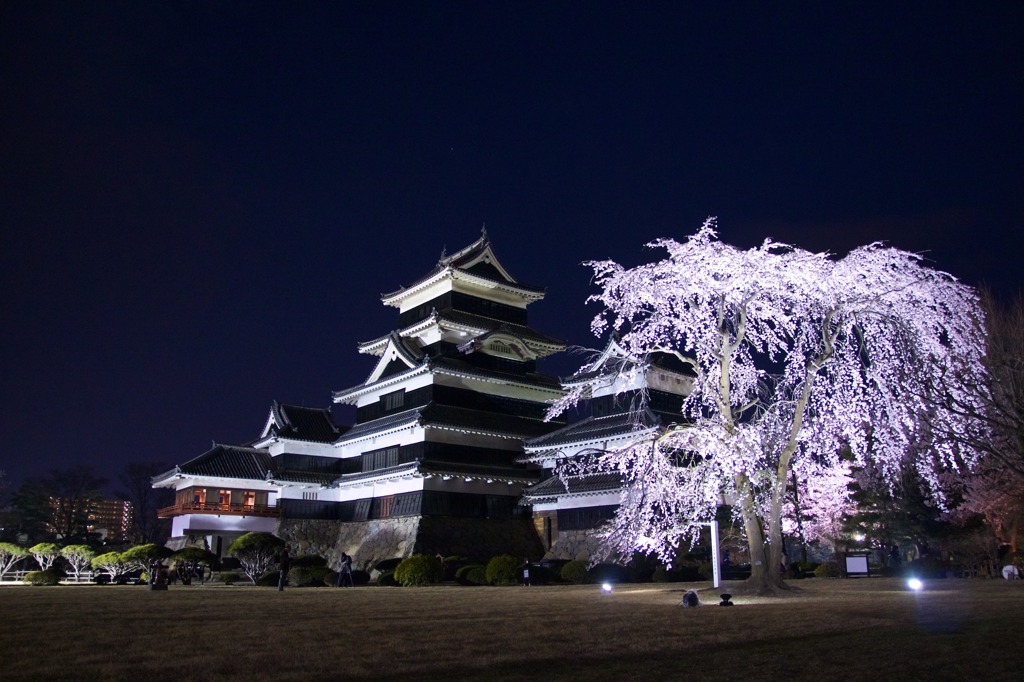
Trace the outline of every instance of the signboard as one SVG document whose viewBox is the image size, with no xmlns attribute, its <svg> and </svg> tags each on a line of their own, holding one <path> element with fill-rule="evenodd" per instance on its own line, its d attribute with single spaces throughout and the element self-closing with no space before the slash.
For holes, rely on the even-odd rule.
<svg viewBox="0 0 1024 682">
<path fill-rule="evenodd" d="M 845 556 L 846 568 L 846 573 L 847 577 L 869 577 L 868 555 L 859 555 L 849 554 Z"/>
</svg>

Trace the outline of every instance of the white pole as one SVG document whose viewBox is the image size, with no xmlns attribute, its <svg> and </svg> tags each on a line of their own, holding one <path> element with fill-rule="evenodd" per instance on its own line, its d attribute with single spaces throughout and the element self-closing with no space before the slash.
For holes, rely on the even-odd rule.
<svg viewBox="0 0 1024 682">
<path fill-rule="evenodd" d="M 716 589 L 720 587 L 720 561 L 719 556 L 720 552 L 719 543 L 719 531 L 717 519 L 709 523 L 711 530 L 712 562 L 713 564 L 713 585 Z"/>
</svg>

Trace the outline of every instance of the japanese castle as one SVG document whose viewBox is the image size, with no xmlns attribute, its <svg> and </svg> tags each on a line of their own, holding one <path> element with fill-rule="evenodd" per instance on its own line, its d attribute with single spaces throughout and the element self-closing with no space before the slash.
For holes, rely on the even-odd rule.
<svg viewBox="0 0 1024 682">
<path fill-rule="evenodd" d="M 548 405 L 566 390 L 555 378 L 538 372 L 537 361 L 565 349 L 565 343 L 528 326 L 527 306 L 544 298 L 544 290 L 517 281 L 496 258 L 486 230 L 476 242 L 452 255 L 442 257 L 428 274 L 382 298 L 384 304 L 398 309 L 397 327 L 381 337 L 359 344 L 358 350 L 377 359 L 365 381 L 333 393 L 333 403 L 355 406 L 355 425 L 336 425 L 329 409 L 274 403 L 256 440 L 244 445 L 215 444 L 210 450 L 154 478 L 153 486 L 175 489 L 175 504 L 159 511 L 172 519 L 171 547 L 199 544 L 223 556 L 232 540 L 247 531 L 277 533 L 299 552 L 321 554 L 333 565 L 344 551 L 361 567 L 418 553 L 464 556 L 479 560 L 505 553 L 533 558 L 585 558 L 592 547 L 592 529 L 608 519 L 617 504 L 618 480 L 607 475 L 568 479 L 552 474 L 560 459 L 646 437 L 677 413 L 690 383 L 679 370 L 653 365 L 623 386 L 620 368 L 631 359 L 613 340 L 598 359 L 566 382 L 566 388 L 587 382 L 591 415 L 574 424 L 544 419 Z M 651 404 L 643 411 L 630 410 L 633 398 L 641 389 Z"/>
</svg>

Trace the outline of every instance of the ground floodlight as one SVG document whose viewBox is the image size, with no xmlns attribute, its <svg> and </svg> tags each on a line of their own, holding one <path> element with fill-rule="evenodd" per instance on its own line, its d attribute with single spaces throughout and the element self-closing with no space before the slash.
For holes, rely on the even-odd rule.
<svg viewBox="0 0 1024 682">
<path fill-rule="evenodd" d="M 613 591 L 613 587 L 611 583 L 606 582 L 602 584 L 602 591 L 606 593 L 610 593 Z"/>
<path fill-rule="evenodd" d="M 916 578 L 910 578 L 907 582 L 907 586 L 914 591 L 920 591 L 923 587 L 923 583 L 920 579 Z"/>
</svg>

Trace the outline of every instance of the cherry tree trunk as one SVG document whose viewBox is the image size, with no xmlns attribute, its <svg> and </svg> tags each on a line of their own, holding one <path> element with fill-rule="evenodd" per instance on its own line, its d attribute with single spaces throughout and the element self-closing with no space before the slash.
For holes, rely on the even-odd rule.
<svg viewBox="0 0 1024 682">
<path fill-rule="evenodd" d="M 780 570 L 781 562 L 781 542 L 769 542 L 765 535 L 765 531 L 762 519 L 756 513 L 754 503 L 750 495 L 747 481 L 742 476 L 737 479 L 738 487 L 741 491 L 739 502 L 750 554 L 751 574 L 746 583 L 747 588 L 758 594 L 773 594 L 779 590 L 786 589 Z M 781 540 L 781 518 L 776 524 L 773 518 L 774 527 L 771 536 L 778 535 Z"/>
</svg>

